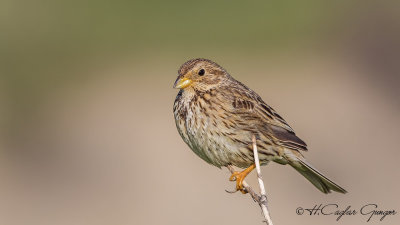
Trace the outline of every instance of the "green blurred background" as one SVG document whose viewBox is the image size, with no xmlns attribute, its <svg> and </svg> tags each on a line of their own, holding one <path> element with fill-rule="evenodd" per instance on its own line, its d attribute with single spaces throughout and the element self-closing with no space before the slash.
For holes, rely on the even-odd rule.
<svg viewBox="0 0 400 225">
<path fill-rule="evenodd" d="M 343 207 L 351 204 L 355 209 L 366 203 L 376 203 L 384 209 L 400 209 L 398 191 L 400 187 L 397 159 L 400 155 L 397 142 L 399 137 L 400 31 L 399 3 L 394 1 L 123 1 L 18 1 L 2 0 L 0 6 L 0 224 L 256 224 L 262 220 L 258 207 L 247 197 L 240 194 L 228 195 L 223 189 L 233 189 L 234 184 L 227 181 L 229 174 L 208 165 L 195 156 L 183 142 L 176 131 L 171 107 L 178 90 L 171 89 L 180 65 L 191 58 L 204 57 L 218 62 L 236 78 L 256 91 L 289 122 L 310 147 L 306 157 L 318 168 L 349 191 L 347 195 L 322 195 L 292 169 L 272 164 L 263 168 L 273 221 L 277 224 L 336 224 L 333 216 L 299 216 L 294 212 L 297 207 L 310 207 L 322 203 L 337 203 Z M 365 224 L 366 218 L 359 215 L 340 219 L 341 224 Z M 381 224 L 397 224 L 400 219 L 396 216 L 384 219 Z M 255 186 L 254 175 L 248 181 Z"/>
</svg>

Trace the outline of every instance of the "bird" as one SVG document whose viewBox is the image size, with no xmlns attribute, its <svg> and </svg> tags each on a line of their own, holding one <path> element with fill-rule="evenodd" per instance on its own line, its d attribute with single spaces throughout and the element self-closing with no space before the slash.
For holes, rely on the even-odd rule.
<svg viewBox="0 0 400 225">
<path fill-rule="evenodd" d="M 243 180 L 255 167 L 252 138 L 255 137 L 258 150 L 260 164 L 263 166 L 272 161 L 283 165 L 290 165 L 323 193 L 337 192 L 345 194 L 346 190 L 339 186 L 316 169 L 304 158 L 303 153 L 308 151 L 307 144 L 297 136 L 292 128 L 274 109 L 264 102 L 257 93 L 232 77 L 223 67 L 208 59 L 196 58 L 186 62 L 178 69 L 178 76 L 173 87 L 179 90 L 174 102 L 173 111 L 177 130 L 183 140 L 195 154 L 208 163 L 217 167 L 234 166 L 245 169 L 240 172 L 235 172 L 230 176 L 229 181 L 236 181 L 236 191 L 247 193 L 243 185 Z"/>
</svg>

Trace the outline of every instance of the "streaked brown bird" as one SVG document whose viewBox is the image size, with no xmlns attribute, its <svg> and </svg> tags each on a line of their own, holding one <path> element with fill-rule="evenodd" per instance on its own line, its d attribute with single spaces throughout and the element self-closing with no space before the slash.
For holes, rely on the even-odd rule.
<svg viewBox="0 0 400 225">
<path fill-rule="evenodd" d="M 231 182 L 236 180 L 236 189 L 246 193 L 242 184 L 245 177 L 255 168 L 252 145 L 252 137 L 255 136 L 261 165 L 265 165 L 271 161 L 284 165 L 289 164 L 306 178 L 323 193 L 338 192 L 346 194 L 345 190 L 322 174 L 308 163 L 302 154 L 307 148 L 306 143 L 296 136 L 295 132 L 279 114 L 262 100 L 258 94 L 240 82 L 236 80 L 223 68 L 211 60 L 198 58 L 186 62 L 180 67 L 174 87 L 180 89 L 173 106 L 175 120 L 178 131 L 186 144 L 201 158 L 210 164 L 219 167 L 233 165 L 245 169 L 241 172 L 236 172 L 230 178 Z"/>
</svg>

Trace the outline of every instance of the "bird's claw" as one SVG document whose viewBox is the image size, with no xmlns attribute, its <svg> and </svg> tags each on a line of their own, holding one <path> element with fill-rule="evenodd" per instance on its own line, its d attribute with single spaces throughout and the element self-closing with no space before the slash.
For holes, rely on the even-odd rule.
<svg viewBox="0 0 400 225">
<path fill-rule="evenodd" d="M 237 192 L 239 190 L 232 190 L 234 191 L 226 190 L 225 189 L 226 192 L 232 194 Z"/>
<path fill-rule="evenodd" d="M 231 192 L 229 193 L 234 193 L 238 191 L 242 192 L 244 194 L 248 193 L 244 187 L 243 184 L 244 178 L 245 178 L 247 174 L 242 172 L 235 172 L 230 176 L 229 180 L 232 181 L 236 181 L 236 190 L 235 192 Z"/>
</svg>

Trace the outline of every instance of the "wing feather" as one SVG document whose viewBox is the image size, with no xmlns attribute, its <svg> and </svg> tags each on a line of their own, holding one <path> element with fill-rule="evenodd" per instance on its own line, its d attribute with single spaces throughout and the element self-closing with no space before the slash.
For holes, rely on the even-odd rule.
<svg viewBox="0 0 400 225">
<path fill-rule="evenodd" d="M 259 95 L 239 82 L 236 87 L 229 89 L 233 94 L 231 98 L 235 114 L 240 117 L 245 121 L 254 126 L 267 137 L 270 137 L 276 144 L 290 149 L 307 151 L 307 146 L 305 142 L 298 137 L 296 135 L 294 131 L 284 119 L 271 107 L 264 102 Z"/>
</svg>

